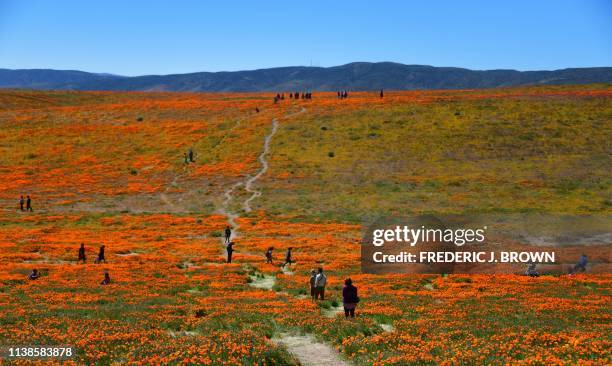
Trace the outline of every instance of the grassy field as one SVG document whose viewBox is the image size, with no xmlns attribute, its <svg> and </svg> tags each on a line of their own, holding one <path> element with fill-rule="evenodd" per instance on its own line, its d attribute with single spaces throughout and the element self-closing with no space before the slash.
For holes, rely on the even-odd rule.
<svg viewBox="0 0 612 366">
<path fill-rule="evenodd" d="M 375 93 L 354 93 L 346 100 L 338 100 L 334 93 L 314 93 L 314 100 L 272 102 L 272 94 L 212 94 L 0 91 L 0 345 L 73 345 L 78 349 L 74 364 L 175 364 L 280 365 L 297 364 L 296 356 L 272 340 L 284 332 L 311 334 L 355 365 L 610 364 L 612 276 L 604 273 L 532 278 L 516 275 L 375 275 L 360 273 L 361 224 L 382 215 L 451 214 L 586 216 L 607 220 L 612 212 L 612 89 L 608 84 L 455 91 L 387 92 L 383 100 Z M 267 157 L 269 169 L 254 185 L 263 194 L 252 201 L 253 211 L 244 212 L 242 204 L 251 194 L 238 185 L 230 202 L 224 202 L 226 190 L 259 171 L 264 138 L 271 132 L 273 118 L 280 122 Z M 341 301 L 341 284 L 350 275 L 361 296 L 357 319 L 347 320 L 333 311 Z M 228 221 L 222 209 L 238 214 L 239 233 L 234 264 L 225 264 L 220 236 Z M 329 277 L 328 300 L 314 304 L 307 296 L 309 271 L 323 265 Z M 277 263 L 287 247 L 294 247 L 296 263 L 290 273 L 265 263 L 264 250 L 274 245 Z M 610 247 L 573 244 L 566 247 L 576 256 L 583 251 L 596 261 L 609 264 Z M 20 212 L 17 201 L 22 194 L 32 195 L 34 212 Z M 107 264 L 92 264 L 100 244 L 107 245 Z M 79 243 L 87 246 L 87 264 L 76 263 Z M 251 286 L 262 278 L 275 278 L 271 289 Z M 197 162 L 185 165 L 182 154 L 193 147 Z M 39 281 L 26 280 L 33 267 L 43 272 Z M 109 286 L 98 285 L 107 269 L 113 281 Z"/>
</svg>

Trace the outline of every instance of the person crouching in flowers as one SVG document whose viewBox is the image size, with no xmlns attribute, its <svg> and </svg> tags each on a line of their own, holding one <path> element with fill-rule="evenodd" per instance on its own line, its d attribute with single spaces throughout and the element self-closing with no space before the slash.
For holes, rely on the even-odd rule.
<svg viewBox="0 0 612 366">
<path fill-rule="evenodd" d="M 104 279 L 102 280 L 101 285 L 109 285 L 111 281 L 110 276 L 108 271 L 106 271 L 104 275 Z"/>
<path fill-rule="evenodd" d="M 343 297 L 343 302 L 345 317 L 349 317 L 354 318 L 355 316 L 355 309 L 357 304 L 360 300 L 358 296 L 358 291 L 356 287 L 352 285 L 352 280 L 349 278 L 345 280 L 345 284 L 342 291 Z"/>
<path fill-rule="evenodd" d="M 36 280 L 40 277 L 39 273 L 37 269 L 33 269 L 29 276 L 28 277 L 29 280 Z"/>
</svg>

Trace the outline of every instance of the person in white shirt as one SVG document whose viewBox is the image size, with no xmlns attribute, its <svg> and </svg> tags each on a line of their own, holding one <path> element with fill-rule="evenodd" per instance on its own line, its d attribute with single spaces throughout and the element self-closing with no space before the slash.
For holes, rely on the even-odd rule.
<svg viewBox="0 0 612 366">
<path fill-rule="evenodd" d="M 318 272 L 315 279 L 315 300 L 317 299 L 324 300 L 325 291 L 325 287 L 327 282 L 327 278 L 323 272 L 323 268 L 319 266 L 318 271 Z"/>
</svg>

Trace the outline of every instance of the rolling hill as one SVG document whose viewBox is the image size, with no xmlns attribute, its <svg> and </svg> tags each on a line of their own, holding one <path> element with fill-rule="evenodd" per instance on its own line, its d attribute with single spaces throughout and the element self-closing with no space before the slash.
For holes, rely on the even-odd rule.
<svg viewBox="0 0 612 366">
<path fill-rule="evenodd" d="M 223 72 L 202 72 L 183 74 L 136 76 L 132 77 L 67 70 L 35 69 L 0 69 L 0 88 L 20 88 L 50 90 L 106 90 L 129 91 L 174 91 L 207 92 L 299 91 L 308 90 L 333 91 L 340 89 L 361 90 L 391 89 L 396 90 L 435 89 L 460 89 L 500 87 L 530 85 L 545 85 L 607 83 L 612 82 L 612 67 L 576 68 L 548 71 L 487 70 L 481 71 L 450 67 L 439 67 L 382 62 L 378 63 L 357 62 L 335 67 L 285 67 L 245 71 Z"/>
</svg>

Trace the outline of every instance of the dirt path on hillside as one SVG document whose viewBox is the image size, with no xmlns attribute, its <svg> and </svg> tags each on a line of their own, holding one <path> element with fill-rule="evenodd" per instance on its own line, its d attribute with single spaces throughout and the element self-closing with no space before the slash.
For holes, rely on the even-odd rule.
<svg viewBox="0 0 612 366">
<path fill-rule="evenodd" d="M 323 343 L 318 342 L 312 335 L 294 335 L 287 333 L 282 333 L 272 340 L 278 344 L 282 345 L 299 360 L 302 365 L 307 366 L 351 366 L 348 362 L 342 359 L 337 351 L 331 347 Z M 224 192 L 222 204 L 218 211 L 227 217 L 228 223 L 232 229 L 232 234 L 234 238 L 239 237 L 238 232 L 239 224 L 235 221 L 240 216 L 236 213 L 230 211 L 229 205 L 233 198 L 233 194 L 239 187 L 244 186 L 245 190 L 252 194 L 243 203 L 242 207 L 245 212 L 251 212 L 250 202 L 262 195 L 261 191 L 254 189 L 253 186 L 257 180 L 261 178 L 268 170 L 269 164 L 266 158 L 270 151 L 270 144 L 278 129 L 279 124 L 277 119 L 272 119 L 272 130 L 265 136 L 263 150 L 259 156 L 259 161 L 261 165 L 260 169 L 256 174 L 249 177 L 244 181 L 235 183 Z M 276 283 L 276 276 L 265 275 L 261 277 L 251 276 L 251 287 L 267 290 L 272 290 Z M 303 107 L 300 111 L 286 116 L 285 119 L 307 111 Z M 224 238 L 220 238 L 224 250 L 225 242 Z M 283 273 L 291 272 L 287 270 L 283 269 Z"/>
<path fill-rule="evenodd" d="M 286 349 L 298 359 L 303 366 L 350 366 L 349 362 L 341 359 L 337 351 L 326 344 L 320 343 L 310 335 L 294 335 L 287 333 L 282 333 L 272 340 L 276 343 L 283 345 Z"/>
<path fill-rule="evenodd" d="M 264 144 L 264 149 L 260 155 L 259 160 L 262 166 L 260 170 L 257 174 L 250 178 L 245 182 L 245 190 L 252 194 L 249 198 L 244 201 L 243 206 L 245 212 L 251 212 L 250 202 L 257 197 L 261 196 L 261 191 L 255 190 L 252 187 L 253 183 L 258 180 L 261 176 L 265 174 L 268 169 L 268 163 L 265 156 L 269 153 L 270 146 L 270 142 L 272 138 L 276 133 L 278 129 L 278 121 L 275 119 L 273 119 L 272 124 L 272 129 L 270 133 L 265 137 Z"/>
<path fill-rule="evenodd" d="M 170 209 L 170 212 L 175 213 L 187 212 L 187 210 L 181 205 L 174 202 L 169 198 L 167 194 L 172 188 L 176 188 L 178 185 L 178 180 L 181 179 L 189 174 L 188 164 L 184 164 L 181 172 L 175 175 L 172 181 L 169 185 L 159 196 L 160 200 Z M 238 119 L 234 125 L 228 130 L 228 134 L 240 127 L 243 119 L 249 118 L 249 116 Z M 228 197 L 227 191 L 225 195 L 227 201 L 231 200 L 231 195 Z M 224 135 L 219 143 L 222 143 L 227 137 L 227 135 Z M 155 167 L 153 166 L 148 166 L 148 169 Z M 183 198 L 179 198 L 179 202 L 181 202 Z M 224 206 L 228 205 L 225 202 Z M 233 217 L 231 220 L 233 221 Z"/>
</svg>

